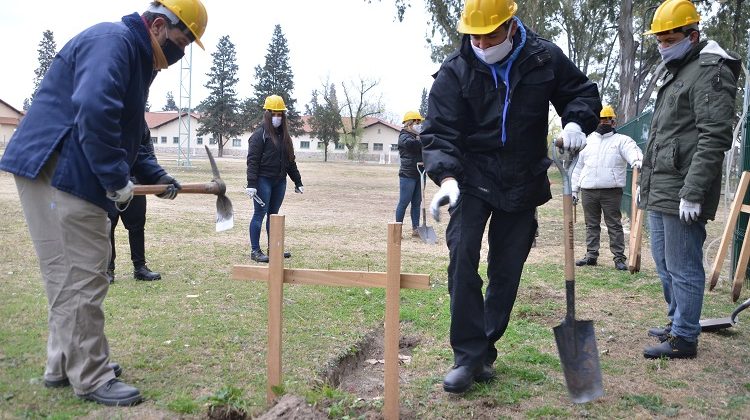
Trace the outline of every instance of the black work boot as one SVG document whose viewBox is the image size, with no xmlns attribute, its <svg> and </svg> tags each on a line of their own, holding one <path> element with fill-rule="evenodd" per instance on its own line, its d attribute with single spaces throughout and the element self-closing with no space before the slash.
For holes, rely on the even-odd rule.
<svg viewBox="0 0 750 420">
<path fill-rule="evenodd" d="M 478 373 L 474 377 L 475 382 L 484 382 L 482 383 L 490 382 L 494 380 L 496 376 L 494 368 L 491 364 L 484 364 Z"/>
<path fill-rule="evenodd" d="M 662 357 L 671 358 L 694 358 L 697 354 L 697 341 L 693 342 L 690 342 L 680 337 L 669 334 L 667 340 L 655 346 L 645 348 L 643 354 L 645 358 L 652 359 L 656 359 Z"/>
<path fill-rule="evenodd" d="M 135 267 L 134 272 L 134 277 L 136 280 L 151 281 L 160 280 L 161 276 L 159 273 L 151 271 L 146 265 Z"/>
<path fill-rule="evenodd" d="M 106 272 L 105 275 L 107 279 L 109 284 L 113 284 L 115 281 L 114 270 L 113 268 L 109 268 Z"/>
<path fill-rule="evenodd" d="M 450 372 L 445 376 L 443 384 L 444 391 L 451 393 L 462 393 L 468 390 L 475 381 L 475 377 L 483 372 L 483 366 L 473 369 L 468 366 L 454 366 Z"/>
<path fill-rule="evenodd" d="M 616 260 L 614 260 L 614 265 L 617 270 L 623 271 L 628 270 L 628 268 L 624 261 L 625 260 L 618 259 Z"/>
<path fill-rule="evenodd" d="M 263 250 L 257 249 L 259 250 L 253 250 L 251 253 L 251 259 L 254 261 L 262 263 L 268 263 L 269 259 L 268 258 L 262 251 Z"/>
<path fill-rule="evenodd" d="M 137 388 L 128 385 L 114 378 L 91 393 L 78 396 L 83 399 L 92 401 L 109 406 L 131 406 L 142 402 L 142 396 Z"/>
<path fill-rule="evenodd" d="M 50 388 L 57 388 L 66 387 L 70 385 L 69 379 L 67 377 L 62 379 L 56 380 L 52 380 L 44 379 L 44 383 L 45 387 Z M 114 371 L 115 377 L 120 377 L 123 371 L 120 365 L 116 363 L 109 363 L 109 367 Z"/>
<path fill-rule="evenodd" d="M 584 265 L 596 266 L 597 264 L 597 258 L 589 257 L 585 257 L 581 259 L 576 261 L 575 265 L 578 266 L 586 266 Z"/>
<path fill-rule="evenodd" d="M 669 335 L 671 332 L 671 327 L 672 323 L 670 320 L 664 327 L 660 327 L 650 328 L 648 331 L 648 335 L 652 337 L 657 338 L 661 343 L 667 340 Z"/>
</svg>

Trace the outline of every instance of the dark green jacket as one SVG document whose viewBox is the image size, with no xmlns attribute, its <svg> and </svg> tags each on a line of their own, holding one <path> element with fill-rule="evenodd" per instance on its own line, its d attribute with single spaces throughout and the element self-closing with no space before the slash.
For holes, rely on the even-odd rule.
<svg viewBox="0 0 750 420">
<path fill-rule="evenodd" d="M 720 197 L 722 165 L 724 154 L 731 146 L 737 83 L 740 67 L 740 61 L 727 53 L 714 41 L 702 41 L 689 51 L 683 59 L 670 61 L 666 65 L 668 72 L 658 92 L 640 179 L 641 193 L 641 208 L 678 215 L 680 199 L 702 204 L 701 220 L 714 220 Z"/>
</svg>

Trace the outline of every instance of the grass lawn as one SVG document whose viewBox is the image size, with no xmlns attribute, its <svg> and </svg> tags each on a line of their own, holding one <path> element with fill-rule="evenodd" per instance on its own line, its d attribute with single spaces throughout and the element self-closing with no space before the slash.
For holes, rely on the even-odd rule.
<svg viewBox="0 0 750 420">
<path fill-rule="evenodd" d="M 105 300 L 106 330 L 113 360 L 124 366 L 123 380 L 141 389 L 147 401 L 133 408 L 107 408 L 75 398 L 70 388 L 49 390 L 42 385 L 46 350 L 46 298 L 12 176 L 0 172 L 0 360 L 0 418 L 205 418 L 210 405 L 228 404 L 256 417 L 271 408 L 265 403 L 266 287 L 264 283 L 230 280 L 230 270 L 234 264 L 250 264 L 247 228 L 253 207 L 244 193 L 246 164 L 240 159 L 217 160 L 235 210 L 235 227 L 228 232 L 214 233 L 215 198 L 202 195 L 182 195 L 173 201 L 149 197 L 145 250 L 150 268 L 161 273 L 164 280 L 150 283 L 133 281 L 126 230 L 118 226 L 116 281 Z M 634 275 L 614 270 L 604 233 L 599 266 L 577 269 L 577 319 L 594 319 L 606 395 L 594 402 L 577 406 L 569 402 L 552 330 L 565 316 L 560 177 L 551 169 L 553 200 L 539 209 L 540 235 L 525 267 L 522 282 L 508 331 L 498 344 L 497 380 L 458 397 L 442 392 L 442 378 L 453 362 L 447 335 L 450 321 L 446 270 L 448 261 L 444 238 L 448 216 L 444 209 L 442 223 L 428 222 L 438 234 L 438 244 L 430 246 L 410 236 L 410 217 L 406 216 L 402 249 L 402 272 L 430 274 L 431 290 L 402 290 L 401 333 L 412 341 L 410 363 L 401 365 L 401 406 L 403 418 L 649 418 L 653 417 L 750 418 L 750 331 L 744 322 L 723 332 L 701 335 L 698 358 L 684 361 L 647 360 L 642 357 L 642 347 L 655 343 L 645 331 L 665 322 L 662 292 L 645 239 L 641 272 Z M 299 162 L 306 194 L 294 194 L 291 181 L 281 211 L 286 217 L 286 248 L 294 254 L 285 267 L 385 272 L 387 223 L 393 220 L 398 193 L 397 166 L 348 163 Z M 384 290 L 311 286 L 284 286 L 283 392 L 302 396 L 332 418 L 371 416 L 382 407 L 382 388 L 363 395 L 354 387 L 324 385 L 323 374 L 341 359 L 357 351 L 358 343 L 383 326 Z M 705 293 L 704 318 L 728 317 L 733 307 L 727 262 L 717 289 Z M 212 179 L 207 162 L 193 159 L 193 167 L 178 167 L 175 161 L 164 157 L 162 164 L 182 182 L 204 182 Z M 712 259 L 725 219 L 709 223 L 708 254 Z M 579 207 L 576 229 L 576 257 L 585 254 L 583 215 Z M 486 279 L 486 243 L 479 268 Z M 427 192 L 428 202 L 438 187 L 430 183 Z"/>
</svg>

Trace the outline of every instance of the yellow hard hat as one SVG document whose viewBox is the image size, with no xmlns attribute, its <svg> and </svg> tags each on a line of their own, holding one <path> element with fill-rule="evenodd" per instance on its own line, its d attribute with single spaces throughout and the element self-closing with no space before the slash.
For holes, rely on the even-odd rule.
<svg viewBox="0 0 750 420">
<path fill-rule="evenodd" d="M 207 25 L 207 13 L 205 8 L 200 0 L 155 0 L 157 1 L 177 16 L 184 25 L 188 28 L 195 38 L 195 43 L 203 49 L 205 49 L 200 39 L 204 33 Z"/>
<path fill-rule="evenodd" d="M 517 12 L 517 4 L 512 0 L 466 0 L 458 24 L 457 29 L 459 33 L 477 35 L 481 35 L 491 33 L 502 24 L 512 17 Z"/>
<path fill-rule="evenodd" d="M 600 118 L 616 118 L 616 115 L 614 110 L 612 106 L 608 105 L 607 105 L 602 108 L 602 109 L 600 113 Z"/>
<path fill-rule="evenodd" d="M 402 123 L 404 123 L 410 120 L 419 120 L 421 121 L 425 119 L 420 115 L 418 111 L 407 111 L 404 116 Z"/>
<path fill-rule="evenodd" d="M 645 35 L 654 34 L 671 30 L 692 24 L 697 24 L 701 19 L 694 4 L 688 0 L 666 0 L 655 11 L 650 30 L 644 33 Z"/>
<path fill-rule="evenodd" d="M 266 98 L 263 108 L 265 110 L 275 111 L 278 112 L 283 111 L 287 111 L 284 101 L 282 97 L 278 95 L 271 95 Z"/>
</svg>

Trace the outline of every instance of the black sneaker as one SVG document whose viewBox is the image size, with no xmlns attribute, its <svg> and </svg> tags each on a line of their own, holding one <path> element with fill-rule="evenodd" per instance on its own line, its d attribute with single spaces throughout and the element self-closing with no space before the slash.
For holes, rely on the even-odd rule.
<svg viewBox="0 0 750 420">
<path fill-rule="evenodd" d="M 67 377 L 62 379 L 56 380 L 52 380 L 44 379 L 44 383 L 45 387 L 50 388 L 57 388 L 66 387 L 70 385 L 69 379 Z M 122 373 L 123 369 L 121 367 L 118 363 L 109 363 L 109 367 L 113 369 L 115 377 L 120 377 Z"/>
<path fill-rule="evenodd" d="M 284 251 L 283 253 L 283 257 L 286 259 L 291 258 L 291 253 L 287 251 Z M 270 251 L 268 251 L 269 256 L 270 255 Z"/>
<path fill-rule="evenodd" d="M 597 258 L 587 257 L 585 257 L 581 259 L 576 261 L 575 264 L 577 266 L 586 266 L 584 265 L 596 266 L 597 264 Z"/>
<path fill-rule="evenodd" d="M 648 331 L 648 336 L 656 338 L 661 342 L 667 341 L 669 335 L 671 332 L 671 327 L 672 323 L 670 320 L 664 327 L 660 327 L 650 328 Z"/>
<path fill-rule="evenodd" d="M 91 393 L 78 396 L 82 399 L 93 401 L 108 406 L 130 406 L 139 404 L 143 399 L 140 391 L 136 388 L 119 381 L 119 379 L 112 379 Z"/>
<path fill-rule="evenodd" d="M 147 281 L 153 281 L 160 280 L 162 276 L 158 273 L 152 271 L 145 265 L 134 268 L 134 277 L 136 280 Z"/>
<path fill-rule="evenodd" d="M 268 263 L 269 259 L 268 258 L 262 251 L 263 250 L 257 249 L 259 250 L 253 250 L 251 253 L 251 259 L 254 261 L 262 263 Z"/>
<path fill-rule="evenodd" d="M 645 348 L 643 354 L 645 358 L 654 359 L 665 357 L 670 359 L 677 358 L 693 358 L 697 356 L 697 341 L 693 342 L 690 342 L 678 336 L 674 336 L 669 334 L 667 340 L 655 346 Z"/>
<path fill-rule="evenodd" d="M 618 270 L 623 271 L 628 270 L 628 268 L 626 264 L 625 264 L 623 260 L 615 260 L 614 263 L 615 268 Z"/>
</svg>

